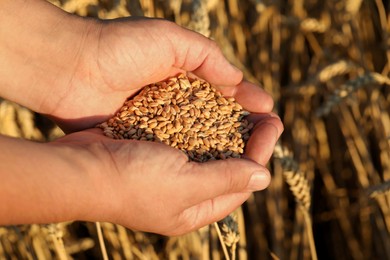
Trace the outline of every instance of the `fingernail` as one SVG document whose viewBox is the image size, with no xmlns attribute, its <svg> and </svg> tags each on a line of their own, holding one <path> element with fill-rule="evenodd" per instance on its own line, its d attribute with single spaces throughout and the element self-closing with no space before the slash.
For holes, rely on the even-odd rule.
<svg viewBox="0 0 390 260">
<path fill-rule="evenodd" d="M 273 112 L 270 112 L 269 115 L 270 117 L 277 118 L 280 120 L 281 120 L 280 116 L 277 114 Z"/>
<path fill-rule="evenodd" d="M 255 171 L 250 178 L 247 188 L 251 191 L 257 191 L 262 190 L 269 186 L 271 179 L 271 177 L 268 171 Z"/>
</svg>

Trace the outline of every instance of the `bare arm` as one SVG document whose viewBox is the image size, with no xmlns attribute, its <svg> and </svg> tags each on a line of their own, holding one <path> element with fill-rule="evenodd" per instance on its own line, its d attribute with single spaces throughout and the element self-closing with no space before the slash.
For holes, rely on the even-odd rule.
<svg viewBox="0 0 390 260">
<path fill-rule="evenodd" d="M 61 97 L 65 97 L 70 82 L 78 72 L 77 65 L 82 62 L 80 51 L 87 38 L 87 22 L 83 19 L 66 13 L 46 1 L 34 0 L 15 0 L 11 1 L 0 1 L 0 96 L 26 106 L 35 111 L 47 114 L 54 104 L 59 104 Z"/>
<path fill-rule="evenodd" d="M 94 195 L 89 192 L 87 187 L 90 182 L 87 177 L 85 165 L 81 164 L 77 157 L 72 156 L 71 149 L 50 147 L 46 144 L 42 144 L 24 140 L 0 136 L 0 142 L 2 150 L 0 154 L 0 160 L 1 164 L 0 171 L 0 224 L 43 223 L 62 221 L 80 218 L 83 214 L 83 206 L 87 206 L 88 202 L 93 200 Z M 79 149 L 77 152 L 87 160 L 89 155 Z"/>
</svg>

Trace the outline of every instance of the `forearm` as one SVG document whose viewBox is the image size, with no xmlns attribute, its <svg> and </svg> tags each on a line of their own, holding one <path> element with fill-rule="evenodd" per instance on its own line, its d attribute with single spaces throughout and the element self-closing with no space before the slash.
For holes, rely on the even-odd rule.
<svg viewBox="0 0 390 260">
<path fill-rule="evenodd" d="M 92 202 L 96 200 L 96 192 L 93 192 L 93 183 L 86 173 L 86 169 L 79 161 L 73 159 L 75 151 L 44 144 L 6 137 L 0 135 L 0 146 L 3 150 L 0 154 L 0 225 L 35 223 L 46 223 L 64 221 L 78 219 L 88 219 Z M 79 152 L 77 158 L 88 159 L 81 157 L 89 155 L 82 152 Z"/>
<path fill-rule="evenodd" d="M 66 13 L 48 2 L 40 0 L 1 0 L 0 6 L 0 96 L 23 105 L 35 111 L 48 114 L 65 94 L 69 87 L 63 84 L 71 84 L 72 78 L 76 76 L 79 63 L 82 62 L 79 50 L 82 46 L 87 28 L 83 19 Z"/>
</svg>

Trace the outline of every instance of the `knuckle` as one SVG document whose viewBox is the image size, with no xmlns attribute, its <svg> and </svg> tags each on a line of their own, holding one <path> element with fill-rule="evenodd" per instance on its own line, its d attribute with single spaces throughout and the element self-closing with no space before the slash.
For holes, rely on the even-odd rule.
<svg viewBox="0 0 390 260">
<path fill-rule="evenodd" d="M 210 39 L 209 42 L 209 48 L 212 52 L 217 53 L 223 54 L 222 53 L 222 52 L 219 46 L 216 41 Z"/>
<path fill-rule="evenodd" d="M 242 178 L 242 177 L 239 172 L 234 171 L 236 168 L 234 164 L 238 163 L 238 159 L 228 159 L 223 161 L 223 165 L 224 181 L 225 185 L 224 192 L 225 194 L 229 193 L 243 189 L 244 186 L 245 188 L 245 178 Z"/>
<path fill-rule="evenodd" d="M 178 26 L 177 24 L 169 20 L 162 18 L 152 18 L 151 21 L 155 24 L 152 24 L 162 29 L 170 29 Z"/>
<path fill-rule="evenodd" d="M 175 236 L 182 235 L 190 232 L 197 229 L 198 228 L 197 224 L 198 220 L 197 212 L 190 210 L 191 214 L 186 211 L 185 211 L 178 215 L 176 219 L 174 224 L 175 224 L 174 228 L 170 229 L 166 235 Z"/>
</svg>

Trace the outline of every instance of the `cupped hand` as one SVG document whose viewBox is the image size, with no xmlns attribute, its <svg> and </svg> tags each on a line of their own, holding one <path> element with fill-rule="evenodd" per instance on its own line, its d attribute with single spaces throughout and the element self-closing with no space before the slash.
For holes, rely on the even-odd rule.
<svg viewBox="0 0 390 260">
<path fill-rule="evenodd" d="M 104 137 L 99 129 L 77 132 L 56 141 L 60 144 L 83 145 L 95 155 L 96 182 L 104 186 L 100 190 L 100 205 L 104 208 L 93 210 L 87 220 L 103 220 L 121 224 L 132 229 L 154 232 L 167 235 L 182 234 L 223 218 L 243 203 L 249 196 L 251 192 L 266 188 L 270 181 L 270 175 L 262 165 L 266 164 L 283 129 L 280 119 L 272 113 L 273 99 L 258 86 L 242 80 L 242 73 L 228 62 L 214 42 L 194 32 L 182 28 L 170 22 L 158 19 L 130 18 L 94 24 L 91 30 L 96 37 L 85 38 L 85 48 L 81 53 L 80 64 L 65 95 L 48 114 L 53 118 L 66 130 L 70 132 L 91 127 L 107 119 L 122 105 L 126 98 L 135 94 L 145 85 L 163 80 L 180 72 L 187 71 L 216 85 L 225 96 L 232 96 L 247 110 L 252 113 L 251 119 L 256 125 L 247 144 L 244 159 L 232 159 L 201 164 L 190 162 L 183 153 L 168 146 L 149 142 L 114 140 Z"/>
<path fill-rule="evenodd" d="M 128 140 L 115 140 L 105 137 L 100 129 L 91 129 L 67 135 L 49 144 L 76 150 L 75 154 L 89 154 L 81 159 L 74 159 L 84 164 L 90 181 L 85 183 L 84 192 L 93 192 L 93 201 L 79 201 L 83 208 L 76 218 L 91 221 L 108 221 L 120 224 L 132 229 L 153 232 L 166 235 L 178 235 L 186 233 L 221 219 L 241 205 L 253 191 L 262 190 L 268 186 L 271 178 L 267 169 L 249 158 L 245 159 L 229 159 L 203 163 L 189 162 L 187 156 L 182 152 L 164 144 L 144 141 Z M 265 127 L 262 131 L 267 134 L 257 137 L 257 149 L 265 151 L 260 160 L 264 164 L 270 154 L 269 147 L 273 147 L 277 134 L 274 126 L 270 126 L 269 120 L 273 121 L 272 117 L 264 117 L 258 129 Z M 80 153 L 80 148 L 88 152 Z M 251 157 L 249 148 L 247 155 Z"/>
<path fill-rule="evenodd" d="M 219 87 L 225 95 L 235 97 L 249 111 L 257 113 L 270 113 L 273 105 L 272 98 L 259 87 L 247 82 L 242 82 L 242 72 L 230 64 L 225 58 L 215 42 L 199 34 L 162 19 L 134 18 L 105 21 L 87 20 L 82 43 L 77 49 L 78 53 L 74 59 L 74 64 L 68 65 L 73 71 L 71 77 L 58 78 L 57 86 L 62 86 L 61 95 L 48 95 L 41 106 L 46 108 L 45 114 L 50 115 L 67 133 L 92 127 L 112 116 L 128 97 L 132 96 L 144 86 L 151 83 L 163 80 L 180 72 L 187 71 Z M 70 15 L 67 19 L 75 18 Z"/>
</svg>

